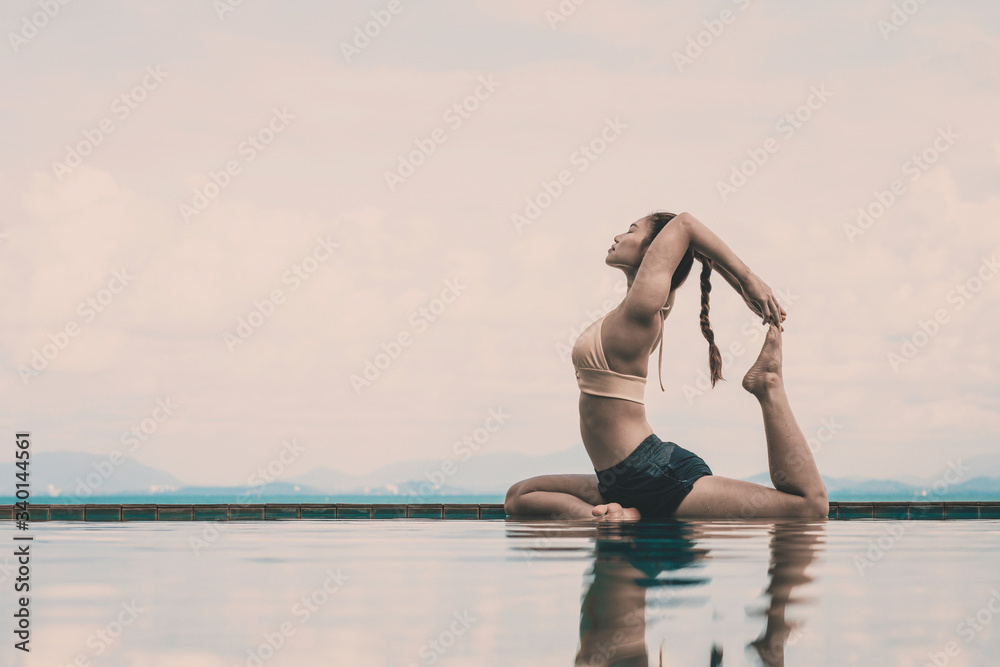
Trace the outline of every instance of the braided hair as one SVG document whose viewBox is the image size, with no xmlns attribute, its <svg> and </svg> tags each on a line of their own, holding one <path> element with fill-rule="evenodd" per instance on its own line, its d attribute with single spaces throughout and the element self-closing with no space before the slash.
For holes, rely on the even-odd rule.
<svg viewBox="0 0 1000 667">
<path fill-rule="evenodd" d="M 697 257 L 702 264 L 702 270 L 700 275 L 701 297 L 700 325 L 702 333 L 709 344 L 709 364 L 712 386 L 714 387 L 718 380 L 724 379 L 721 372 L 722 366 L 721 352 L 715 342 L 715 337 L 709 319 L 709 303 L 710 293 L 712 288 L 710 278 L 714 264 L 712 260 L 699 253 Z"/>
<path fill-rule="evenodd" d="M 715 337 L 709 319 L 709 300 L 711 289 L 710 278 L 714 264 L 712 260 L 689 248 L 680 261 L 672 276 L 671 285 L 671 292 L 683 284 L 690 273 L 695 257 L 702 263 L 702 270 L 700 276 L 701 298 L 700 325 L 702 333 L 709 344 L 709 365 L 712 387 L 722 378 L 722 360 L 720 351 L 715 342 Z M 650 215 L 652 226 L 652 231 L 645 245 L 648 246 L 656 236 L 677 215 L 667 212 L 655 212 Z"/>
</svg>

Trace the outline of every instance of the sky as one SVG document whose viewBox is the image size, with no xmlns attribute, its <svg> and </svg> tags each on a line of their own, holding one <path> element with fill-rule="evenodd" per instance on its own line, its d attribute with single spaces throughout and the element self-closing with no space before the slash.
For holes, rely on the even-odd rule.
<svg viewBox="0 0 1000 667">
<path fill-rule="evenodd" d="M 778 293 L 788 312 L 784 342 L 786 388 L 823 474 L 834 476 L 932 475 L 967 457 L 997 450 L 1000 427 L 1000 276 L 1000 127 L 1000 7 L 987 1 L 913 4 L 910 15 L 889 1 L 853 0 L 832 6 L 790 2 L 407 2 L 158 1 L 61 4 L 10 0 L 0 12 L 5 44 L 0 45 L 0 281 L 3 429 L 31 432 L 33 450 L 121 454 L 195 484 L 244 484 L 257 469 L 280 459 L 283 477 L 323 466 L 358 474 L 407 459 L 457 460 L 463 451 L 544 454 L 580 447 L 577 388 L 567 349 L 581 329 L 622 300 L 624 275 L 602 263 L 614 236 L 652 210 L 689 211 L 711 228 Z M 759 407 L 738 382 L 759 351 L 763 330 L 741 300 L 716 274 L 710 319 L 725 357 L 725 382 L 706 392 L 707 345 L 699 332 L 697 280 L 682 288 L 666 328 L 663 393 L 651 361 L 645 408 L 656 434 L 703 455 L 717 475 L 745 477 L 768 468 Z M 11 442 L 0 461 L 14 460 Z"/>
</svg>

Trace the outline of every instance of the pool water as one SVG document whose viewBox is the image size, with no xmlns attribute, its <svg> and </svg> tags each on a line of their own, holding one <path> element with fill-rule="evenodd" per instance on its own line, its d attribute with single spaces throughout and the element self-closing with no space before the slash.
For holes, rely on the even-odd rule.
<svg viewBox="0 0 1000 667">
<path fill-rule="evenodd" d="M 100 665 L 215 667 L 253 666 L 378 665 L 749 665 L 998 666 L 1000 656 L 1000 521 L 962 521 L 682 522 L 602 524 L 407 519 L 206 523 L 45 523 L 32 525 L 32 651 L 28 656 L 12 649 L 12 557 L 0 558 L 0 610 L 6 621 L 0 664 L 39 666 Z"/>
</svg>

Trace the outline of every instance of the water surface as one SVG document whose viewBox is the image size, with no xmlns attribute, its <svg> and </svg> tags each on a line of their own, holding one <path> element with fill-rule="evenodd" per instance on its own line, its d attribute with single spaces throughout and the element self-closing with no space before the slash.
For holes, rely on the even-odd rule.
<svg viewBox="0 0 1000 667">
<path fill-rule="evenodd" d="M 28 665 L 254 666 L 367 665 L 722 665 L 925 665 L 980 666 L 1000 664 L 1000 521 L 665 522 L 612 525 L 409 519 L 208 523 L 49 523 L 32 525 L 32 653 L 26 658 L 4 641 L 1 664 Z M 9 638 L 13 602 L 11 556 L 1 564 L 3 635 Z M 8 527 L 0 537 L 12 544 Z"/>
</svg>

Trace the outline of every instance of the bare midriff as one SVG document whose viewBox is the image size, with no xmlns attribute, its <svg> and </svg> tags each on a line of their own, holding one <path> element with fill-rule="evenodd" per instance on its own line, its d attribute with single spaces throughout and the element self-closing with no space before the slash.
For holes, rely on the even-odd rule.
<svg viewBox="0 0 1000 667">
<path fill-rule="evenodd" d="M 581 392 L 579 404 L 581 436 L 586 449 L 595 469 L 599 471 L 610 468 L 623 460 L 636 449 L 641 442 L 654 431 L 646 419 L 644 405 L 628 400 L 591 395 Z"/>
</svg>

